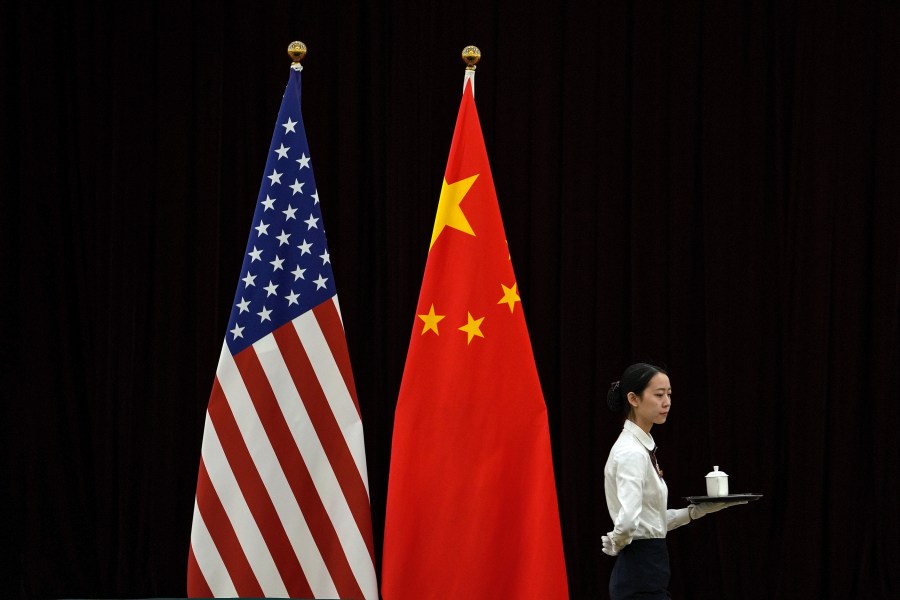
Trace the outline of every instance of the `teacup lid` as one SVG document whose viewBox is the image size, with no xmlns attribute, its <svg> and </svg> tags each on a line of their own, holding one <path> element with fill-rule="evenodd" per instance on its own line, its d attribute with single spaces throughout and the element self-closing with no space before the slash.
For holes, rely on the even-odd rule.
<svg viewBox="0 0 900 600">
<path fill-rule="evenodd" d="M 706 475 L 706 477 L 725 477 L 729 476 L 726 473 L 719 470 L 719 466 L 714 466 L 714 470 Z"/>
</svg>

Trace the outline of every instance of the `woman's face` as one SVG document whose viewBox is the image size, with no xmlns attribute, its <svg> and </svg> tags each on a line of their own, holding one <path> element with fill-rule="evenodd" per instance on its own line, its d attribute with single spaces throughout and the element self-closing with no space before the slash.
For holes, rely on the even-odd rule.
<svg viewBox="0 0 900 600">
<path fill-rule="evenodd" d="M 669 378 L 665 373 L 657 373 L 650 381 L 640 396 L 630 393 L 628 399 L 633 408 L 634 422 L 649 434 L 652 425 L 665 423 L 671 406 L 671 399 L 672 391 Z"/>
</svg>

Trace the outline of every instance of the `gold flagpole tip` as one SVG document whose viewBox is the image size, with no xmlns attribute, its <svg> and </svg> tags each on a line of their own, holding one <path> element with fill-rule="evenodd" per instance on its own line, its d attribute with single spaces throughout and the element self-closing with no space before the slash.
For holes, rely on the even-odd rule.
<svg viewBox="0 0 900 600">
<path fill-rule="evenodd" d="M 302 42 L 298 41 L 294 41 L 289 44 L 287 51 L 290 57 L 294 63 L 298 63 L 304 58 L 307 53 L 307 49 L 306 45 Z"/>
<path fill-rule="evenodd" d="M 476 63 L 478 63 L 481 57 L 481 51 L 475 46 L 470 45 L 465 47 L 462 52 L 462 59 L 467 65 L 466 70 L 474 71 Z"/>
</svg>

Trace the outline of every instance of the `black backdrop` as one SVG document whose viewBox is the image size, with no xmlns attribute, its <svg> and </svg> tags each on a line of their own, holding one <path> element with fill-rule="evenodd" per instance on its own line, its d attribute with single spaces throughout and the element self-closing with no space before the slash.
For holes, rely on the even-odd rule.
<svg viewBox="0 0 900 600">
<path fill-rule="evenodd" d="M 731 474 L 731 490 L 766 494 L 762 501 L 717 514 L 669 535 L 673 594 L 680 598 L 888 598 L 898 593 L 898 425 L 900 284 L 900 10 L 894 2 L 484 2 L 205 2 L 201 1 L 119 2 L 5 2 L 0 26 L 2 174 L 4 485 L 3 594 L 24 597 L 182 596 L 203 418 L 277 110 L 288 75 L 287 43 L 306 42 L 303 107 L 364 421 L 379 567 L 394 407 L 463 78 L 460 50 L 469 43 L 481 47 L 476 98 L 549 412 L 571 598 L 604 598 L 612 560 L 599 552 L 599 536 L 610 527 L 602 494 L 602 467 L 620 424 L 602 403 L 608 384 L 634 359 L 665 363 L 676 391 L 670 422 L 654 430 L 673 500 L 703 492 L 703 477 L 715 463 Z"/>
</svg>

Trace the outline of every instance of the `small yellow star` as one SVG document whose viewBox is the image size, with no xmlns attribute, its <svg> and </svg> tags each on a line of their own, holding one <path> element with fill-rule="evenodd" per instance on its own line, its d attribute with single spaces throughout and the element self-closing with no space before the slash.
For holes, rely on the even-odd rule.
<svg viewBox="0 0 900 600">
<path fill-rule="evenodd" d="M 428 314 L 422 314 L 417 316 L 424 321 L 424 326 L 421 334 L 424 335 L 427 331 L 432 330 L 437 335 L 439 335 L 438 324 L 446 315 L 437 315 L 434 311 L 434 305 L 432 303 Z"/>
<path fill-rule="evenodd" d="M 458 329 L 465 332 L 468 334 L 468 339 L 467 344 L 470 344 L 474 336 L 484 338 L 484 336 L 480 329 L 481 324 L 485 318 L 474 319 L 470 313 L 468 313 L 468 323 Z"/>
<path fill-rule="evenodd" d="M 476 236 L 467 220 L 466 216 L 459 205 L 470 189 L 479 175 L 477 174 L 450 184 L 444 179 L 442 185 L 437 213 L 429 250 L 447 225 L 470 235 Z"/>
<path fill-rule="evenodd" d="M 519 294 L 517 292 L 517 283 L 514 283 L 512 287 L 510 288 L 502 284 L 501 285 L 504 295 L 496 304 L 508 303 L 512 314 L 514 311 L 515 302 L 521 302 Z"/>
</svg>

